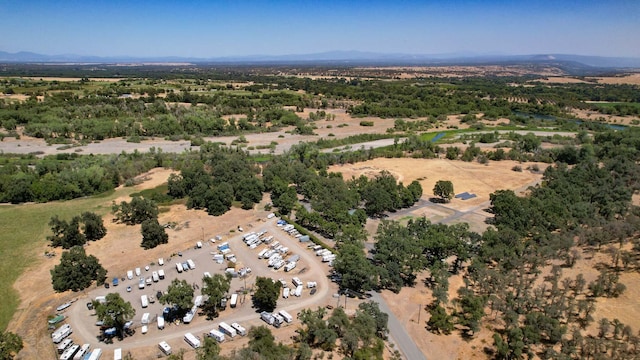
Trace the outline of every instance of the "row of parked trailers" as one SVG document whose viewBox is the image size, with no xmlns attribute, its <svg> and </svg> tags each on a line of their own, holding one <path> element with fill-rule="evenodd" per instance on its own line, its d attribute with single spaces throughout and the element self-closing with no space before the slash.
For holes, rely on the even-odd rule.
<svg viewBox="0 0 640 360">
<path fill-rule="evenodd" d="M 102 354 L 102 350 L 98 348 L 90 352 L 90 344 L 85 344 L 81 346 L 78 344 L 74 344 L 71 339 L 66 339 L 59 344 L 57 350 L 60 355 L 59 360 L 71 360 L 90 359 L 94 360 L 100 358 Z"/>
<path fill-rule="evenodd" d="M 260 314 L 261 319 L 268 324 L 278 328 L 284 323 L 290 323 L 293 321 L 293 317 L 288 312 L 284 310 L 280 310 L 279 312 L 270 313 L 265 311 Z"/>
</svg>

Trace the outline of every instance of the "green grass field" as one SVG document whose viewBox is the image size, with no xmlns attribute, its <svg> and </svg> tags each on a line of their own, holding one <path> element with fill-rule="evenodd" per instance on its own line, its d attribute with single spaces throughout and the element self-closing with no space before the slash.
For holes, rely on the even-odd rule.
<svg viewBox="0 0 640 360">
<path fill-rule="evenodd" d="M 0 229 L 4 230 L 0 234 L 0 286 L 0 293 L 4 295 L 0 299 L 0 332 L 5 330 L 19 304 L 18 294 L 13 288 L 16 279 L 33 263 L 42 259 L 44 255 L 42 247 L 46 242 L 46 236 L 51 233 L 48 224 L 52 216 L 57 215 L 62 219 L 69 219 L 85 211 L 92 211 L 101 215 L 107 214 L 110 210 L 111 200 L 120 195 L 132 193 L 134 188 L 126 188 L 117 192 L 110 192 L 102 195 L 63 202 L 53 202 L 44 204 L 0 205 Z M 42 279 L 42 286 L 50 286 L 50 278 Z M 60 259 L 56 259 L 56 264 Z"/>
</svg>

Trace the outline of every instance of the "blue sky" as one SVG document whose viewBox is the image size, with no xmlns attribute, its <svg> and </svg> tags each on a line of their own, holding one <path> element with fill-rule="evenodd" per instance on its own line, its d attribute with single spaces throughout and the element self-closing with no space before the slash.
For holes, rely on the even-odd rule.
<svg viewBox="0 0 640 360">
<path fill-rule="evenodd" d="M 257 1 L 230 0 L 192 1 L 98 0 L 70 1 L 0 0 L 0 22 L 3 33 L 0 37 L 0 50 L 9 52 L 28 51 L 52 55 L 65 54 L 108 56 L 162 56 L 205 57 L 304 54 L 338 50 L 417 54 L 525 54 L 558 53 L 611 56 L 640 57 L 640 0 L 504 0 L 342 1 Z"/>
</svg>

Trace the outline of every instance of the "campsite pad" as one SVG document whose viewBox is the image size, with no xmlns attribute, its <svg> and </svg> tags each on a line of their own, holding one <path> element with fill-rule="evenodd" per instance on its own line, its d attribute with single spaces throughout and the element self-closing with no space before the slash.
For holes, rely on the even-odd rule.
<svg viewBox="0 0 640 360">
<path fill-rule="evenodd" d="M 477 195 L 472 193 L 465 192 L 455 195 L 455 199 L 456 198 L 463 200 L 466 200 L 471 199 L 477 197 Z"/>
</svg>

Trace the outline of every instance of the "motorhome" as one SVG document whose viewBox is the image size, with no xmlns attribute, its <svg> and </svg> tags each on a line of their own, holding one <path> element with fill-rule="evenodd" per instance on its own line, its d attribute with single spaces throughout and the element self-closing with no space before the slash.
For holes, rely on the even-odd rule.
<svg viewBox="0 0 640 360">
<path fill-rule="evenodd" d="M 147 307 L 149 303 L 148 304 L 148 299 L 147 295 L 142 295 L 141 298 L 141 304 L 142 308 L 146 308 Z"/>
<path fill-rule="evenodd" d="M 90 356 L 86 359 L 88 360 L 99 360 L 102 354 L 102 349 L 98 348 L 97 348 L 92 351 Z M 84 357 L 86 358 L 86 356 Z"/>
<path fill-rule="evenodd" d="M 160 330 L 164 329 L 165 325 L 165 321 L 163 316 L 158 316 L 157 319 L 157 326 Z"/>
<path fill-rule="evenodd" d="M 232 338 L 236 336 L 237 334 L 235 329 L 226 323 L 225 322 L 221 322 L 219 325 L 219 330 Z"/>
<path fill-rule="evenodd" d="M 150 313 L 144 313 L 142 316 L 141 320 L 141 324 L 148 324 L 150 319 Z"/>
<path fill-rule="evenodd" d="M 90 344 L 83 344 L 80 348 L 78 352 L 73 356 L 73 360 L 79 360 L 84 359 L 85 355 L 88 354 L 90 348 Z"/>
<path fill-rule="evenodd" d="M 69 338 L 66 339 L 58 344 L 57 349 L 58 354 L 62 354 L 65 350 L 73 344 L 73 340 Z"/>
<path fill-rule="evenodd" d="M 209 331 L 209 336 L 213 338 L 220 343 L 225 341 L 225 334 L 220 331 L 216 329 L 213 329 Z"/>
<path fill-rule="evenodd" d="M 172 351 L 171 348 L 166 341 L 163 341 L 158 344 L 159 349 L 166 355 L 171 355 Z"/>
<path fill-rule="evenodd" d="M 196 267 L 196 266 L 193 260 L 192 259 L 188 259 L 187 262 L 188 266 L 190 270 L 194 270 Z"/>
<path fill-rule="evenodd" d="M 294 277 L 292 280 L 292 282 L 295 286 L 299 286 L 304 284 L 303 283 L 298 277 Z"/>
<path fill-rule="evenodd" d="M 273 325 L 274 321 L 274 318 L 272 314 L 268 312 L 264 311 L 260 314 L 261 319 L 270 325 Z"/>
<path fill-rule="evenodd" d="M 128 270 L 127 273 L 127 278 L 130 280 L 134 279 L 133 278 L 133 272 L 132 270 Z"/>
<path fill-rule="evenodd" d="M 287 299 L 289 297 L 290 293 L 290 288 L 287 287 L 283 289 L 283 298 Z"/>
<path fill-rule="evenodd" d="M 114 350 L 114 360 L 122 360 L 122 349 L 120 348 L 118 348 Z"/>
<path fill-rule="evenodd" d="M 152 277 L 153 282 L 158 282 L 159 280 L 159 276 L 158 272 L 154 271 L 153 270 Z"/>
<path fill-rule="evenodd" d="M 238 297 L 237 293 L 233 293 L 231 296 L 230 301 L 230 306 L 231 308 L 235 308 L 237 304 L 238 298 Z"/>
<path fill-rule="evenodd" d="M 286 311 L 284 310 L 280 310 L 279 313 L 284 319 L 287 323 L 291 323 L 293 321 L 293 317 Z"/>
<path fill-rule="evenodd" d="M 158 260 L 158 264 L 159 266 L 163 266 L 164 264 L 164 260 L 163 258 L 159 258 Z"/>
<path fill-rule="evenodd" d="M 158 276 L 160 280 L 163 280 L 165 277 L 165 273 L 163 269 L 159 269 L 161 270 L 158 270 Z"/>
<path fill-rule="evenodd" d="M 178 272 L 179 273 L 183 272 L 183 268 L 181 263 L 177 262 L 179 263 L 176 263 L 176 268 Z"/>
<path fill-rule="evenodd" d="M 135 268 L 135 273 L 137 277 L 138 275 L 138 278 L 141 274 L 141 270 L 138 266 L 138 268 Z"/>
<path fill-rule="evenodd" d="M 191 333 L 186 333 L 184 336 L 184 340 L 191 346 L 196 349 L 200 347 L 201 343 L 200 340 Z"/>
<path fill-rule="evenodd" d="M 231 324 L 231 327 L 235 329 L 238 335 L 245 336 L 247 335 L 247 330 L 237 322 L 235 322 Z"/>
<path fill-rule="evenodd" d="M 61 354 L 60 359 L 61 360 L 69 360 L 73 358 L 75 354 L 79 351 L 80 347 L 80 345 L 76 344 L 74 344 L 68 348 Z"/>
</svg>

